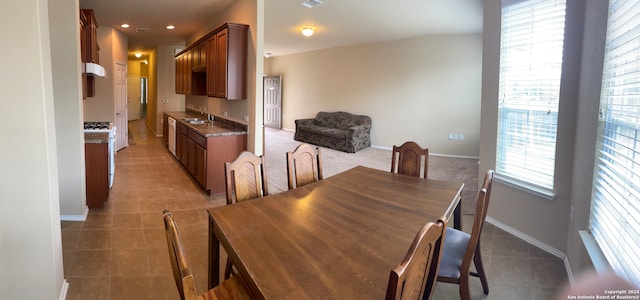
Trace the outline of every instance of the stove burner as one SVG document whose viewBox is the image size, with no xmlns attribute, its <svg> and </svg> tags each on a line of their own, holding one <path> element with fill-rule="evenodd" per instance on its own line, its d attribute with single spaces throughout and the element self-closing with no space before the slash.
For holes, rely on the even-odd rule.
<svg viewBox="0 0 640 300">
<path fill-rule="evenodd" d="M 85 122 L 84 125 L 84 129 L 87 130 L 109 130 L 110 124 L 109 122 Z"/>
</svg>

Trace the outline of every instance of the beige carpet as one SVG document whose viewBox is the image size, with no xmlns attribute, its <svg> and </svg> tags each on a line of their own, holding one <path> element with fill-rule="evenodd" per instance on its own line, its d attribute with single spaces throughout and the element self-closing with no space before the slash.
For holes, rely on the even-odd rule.
<svg viewBox="0 0 640 300">
<path fill-rule="evenodd" d="M 465 187 L 463 193 L 463 213 L 468 214 L 473 214 L 475 210 L 475 204 L 477 195 L 478 177 L 478 159 L 442 157 L 430 155 L 428 177 L 432 179 L 458 181 L 465 181 Z M 286 159 L 286 151 L 293 151 L 300 142 L 293 140 L 293 132 L 269 128 L 265 129 L 265 157 L 270 193 L 274 193 L 287 190 Z M 361 165 L 382 170 L 389 171 L 391 167 L 391 150 L 375 148 L 370 147 L 354 153 L 347 153 L 326 148 L 321 148 L 323 163 L 323 174 L 325 178 L 344 171 L 356 166 Z"/>
</svg>

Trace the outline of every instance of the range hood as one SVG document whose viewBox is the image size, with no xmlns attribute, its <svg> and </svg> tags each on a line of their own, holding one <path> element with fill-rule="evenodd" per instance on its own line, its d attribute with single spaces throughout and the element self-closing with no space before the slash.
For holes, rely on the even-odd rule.
<svg viewBox="0 0 640 300">
<path fill-rule="evenodd" d="M 92 75 L 101 77 L 105 77 L 105 68 L 100 65 L 93 63 L 85 63 L 84 65 L 85 71 L 88 75 Z"/>
</svg>

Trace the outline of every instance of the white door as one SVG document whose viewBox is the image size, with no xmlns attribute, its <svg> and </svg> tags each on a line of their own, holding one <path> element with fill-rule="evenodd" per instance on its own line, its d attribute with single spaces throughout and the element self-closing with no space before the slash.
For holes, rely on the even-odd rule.
<svg viewBox="0 0 640 300">
<path fill-rule="evenodd" d="M 128 119 L 129 121 L 136 120 L 140 118 L 141 102 L 141 80 L 139 76 L 129 75 L 127 79 L 127 91 Z"/>
<path fill-rule="evenodd" d="M 280 129 L 281 127 L 282 119 L 281 110 L 282 112 L 281 101 L 281 76 L 265 76 L 263 79 L 263 83 L 264 89 L 263 93 L 264 109 L 264 125 L 268 127 Z"/>
<path fill-rule="evenodd" d="M 128 139 L 127 134 L 128 130 L 127 109 L 127 64 L 116 60 L 114 70 L 115 90 L 114 97 L 116 117 L 115 118 L 116 134 L 115 151 L 117 151 L 128 146 Z"/>
</svg>

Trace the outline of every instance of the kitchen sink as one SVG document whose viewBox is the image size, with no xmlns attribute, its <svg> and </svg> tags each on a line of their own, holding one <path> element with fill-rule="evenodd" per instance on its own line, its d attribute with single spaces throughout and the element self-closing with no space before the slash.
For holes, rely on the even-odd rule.
<svg viewBox="0 0 640 300">
<path fill-rule="evenodd" d="M 210 121 L 205 119 L 199 118 L 183 118 L 183 120 L 190 124 L 202 124 L 209 123 Z"/>
</svg>

